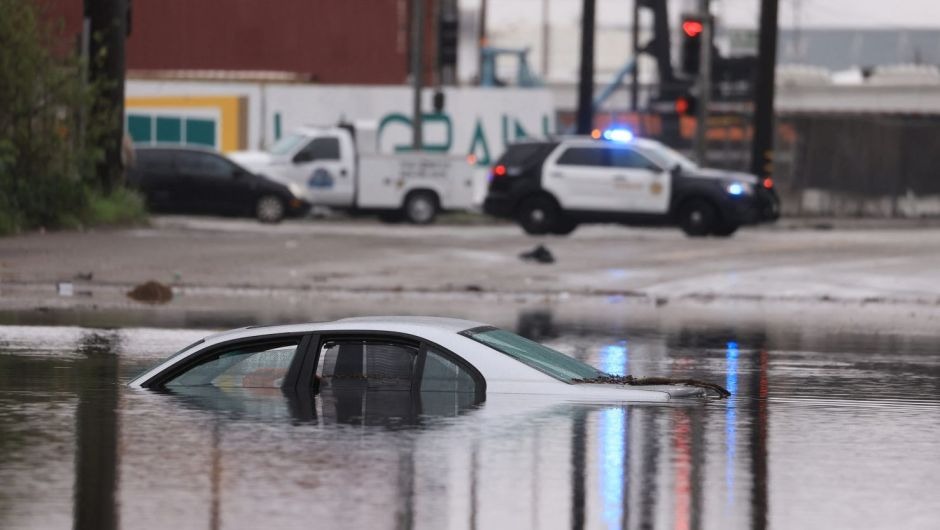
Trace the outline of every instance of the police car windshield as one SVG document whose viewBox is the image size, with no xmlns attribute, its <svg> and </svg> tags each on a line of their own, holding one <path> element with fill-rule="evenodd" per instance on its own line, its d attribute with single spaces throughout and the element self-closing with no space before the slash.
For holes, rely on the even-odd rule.
<svg viewBox="0 0 940 530">
<path fill-rule="evenodd" d="M 693 161 L 669 147 L 662 144 L 646 144 L 638 147 L 640 151 L 659 166 L 665 169 L 670 170 L 679 165 L 682 169 L 693 171 L 699 168 Z"/>
<path fill-rule="evenodd" d="M 273 155 L 287 155 L 294 151 L 299 144 L 304 141 L 305 137 L 298 134 L 290 134 L 283 137 L 272 145 L 268 150 L 269 153 Z"/>
<path fill-rule="evenodd" d="M 590 380 L 602 377 L 606 374 L 587 364 L 540 344 L 522 337 L 511 332 L 488 326 L 463 331 L 460 334 L 487 346 L 548 375 L 563 382 L 571 384 L 581 380 Z"/>
</svg>

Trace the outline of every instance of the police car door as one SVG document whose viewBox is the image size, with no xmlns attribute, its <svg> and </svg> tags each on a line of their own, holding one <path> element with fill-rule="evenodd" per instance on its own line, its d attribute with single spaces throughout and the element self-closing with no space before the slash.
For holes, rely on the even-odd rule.
<svg viewBox="0 0 940 530">
<path fill-rule="evenodd" d="M 555 196 L 565 210 L 571 210 L 616 212 L 629 210 L 635 190 L 631 189 L 622 172 L 611 166 L 610 148 L 603 146 L 571 146 L 562 151 L 554 161 L 548 160 L 544 168 L 543 186 Z"/>
<path fill-rule="evenodd" d="M 664 213 L 668 211 L 670 188 L 670 175 L 645 157 L 628 146 L 611 146 L 609 150 L 611 165 L 614 172 L 615 185 L 620 187 L 625 193 L 631 212 L 644 213 Z"/>
<path fill-rule="evenodd" d="M 314 204 L 333 206 L 348 206 L 352 204 L 354 188 L 352 147 L 346 138 L 331 133 L 314 137 L 292 157 L 291 180 L 304 186 L 309 201 Z"/>
</svg>

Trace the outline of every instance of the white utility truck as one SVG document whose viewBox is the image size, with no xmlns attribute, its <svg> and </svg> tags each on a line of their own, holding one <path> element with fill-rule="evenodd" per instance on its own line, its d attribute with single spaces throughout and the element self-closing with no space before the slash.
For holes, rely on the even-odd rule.
<svg viewBox="0 0 940 530">
<path fill-rule="evenodd" d="M 231 153 L 231 158 L 254 172 L 284 182 L 296 196 L 314 205 L 363 212 L 376 212 L 386 219 L 404 218 L 415 224 L 431 224 L 440 210 L 470 209 L 473 201 L 473 166 L 461 157 L 423 151 L 388 154 L 379 153 L 376 128 L 370 124 L 341 124 L 329 127 L 302 127 L 277 141 L 268 151 L 246 151 Z"/>
</svg>

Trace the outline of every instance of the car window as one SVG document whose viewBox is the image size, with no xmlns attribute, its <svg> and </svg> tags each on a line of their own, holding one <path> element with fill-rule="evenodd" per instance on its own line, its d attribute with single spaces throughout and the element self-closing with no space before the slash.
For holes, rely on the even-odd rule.
<svg viewBox="0 0 940 530">
<path fill-rule="evenodd" d="M 428 348 L 421 380 L 421 392 L 468 392 L 472 393 L 476 391 L 476 384 L 471 374 L 463 368 L 432 348 Z"/>
<path fill-rule="evenodd" d="M 502 353 L 550 376 L 567 383 L 572 383 L 579 379 L 592 379 L 603 376 L 602 372 L 591 366 L 545 346 L 510 332 L 492 327 L 483 327 L 463 331 L 461 334 Z"/>
<path fill-rule="evenodd" d="M 541 161 L 557 144 L 539 143 L 522 143 L 510 145 L 505 153 L 498 159 L 497 163 L 509 167 L 515 167 L 526 168 Z"/>
<path fill-rule="evenodd" d="M 169 152 L 145 149 L 139 150 L 135 153 L 136 157 L 135 165 L 137 170 L 142 173 L 157 175 L 169 175 L 175 173 L 172 157 Z"/>
<path fill-rule="evenodd" d="M 418 350 L 417 345 L 369 339 L 342 339 L 326 341 L 322 344 L 316 373 L 321 391 L 330 388 L 357 388 L 369 390 L 397 390 L 410 391 L 412 387 Z"/>
<path fill-rule="evenodd" d="M 179 152 L 176 156 L 177 167 L 182 174 L 193 176 L 217 178 L 230 178 L 234 175 L 235 167 L 232 163 L 218 156 L 209 153 L 193 152 Z"/>
<path fill-rule="evenodd" d="M 258 345 L 235 346 L 217 353 L 169 381 L 167 387 L 209 386 L 222 387 L 258 387 L 277 388 L 281 386 L 297 350 L 299 339 L 288 340 Z"/>
<path fill-rule="evenodd" d="M 612 167 L 631 169 L 657 169 L 659 168 L 648 159 L 642 155 L 631 149 L 625 148 L 609 148 L 608 151 L 610 158 Z"/>
<path fill-rule="evenodd" d="M 556 164 L 563 165 L 586 166 L 605 167 L 609 165 L 608 157 L 605 149 L 601 148 L 585 147 L 572 147 L 564 151 L 558 159 Z"/>
<path fill-rule="evenodd" d="M 335 137 L 321 137 L 313 140 L 294 156 L 294 162 L 305 162 L 327 160 L 340 160 L 339 138 Z"/>
</svg>

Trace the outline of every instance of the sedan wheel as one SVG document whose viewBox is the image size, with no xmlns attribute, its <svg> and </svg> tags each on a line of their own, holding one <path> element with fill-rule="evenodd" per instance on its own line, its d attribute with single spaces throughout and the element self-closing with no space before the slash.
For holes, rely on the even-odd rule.
<svg viewBox="0 0 940 530">
<path fill-rule="evenodd" d="M 283 201 L 277 197 L 270 194 L 259 199 L 256 208 L 256 216 L 259 221 L 263 223 L 279 223 L 285 217 L 285 207 Z"/>
</svg>

